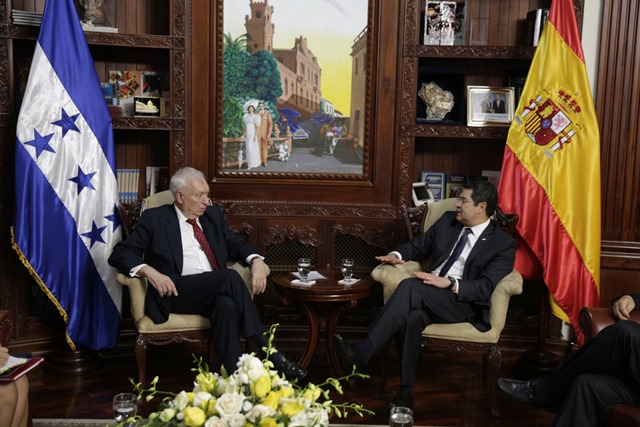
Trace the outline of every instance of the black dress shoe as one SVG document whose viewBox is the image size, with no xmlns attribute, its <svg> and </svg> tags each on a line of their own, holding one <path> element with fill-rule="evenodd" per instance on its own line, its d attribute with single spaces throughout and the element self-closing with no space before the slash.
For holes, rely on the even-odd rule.
<svg viewBox="0 0 640 427">
<path fill-rule="evenodd" d="M 332 336 L 335 353 L 342 368 L 345 373 L 352 373 L 354 364 L 356 367 L 356 372 L 363 373 L 366 366 L 359 355 L 356 343 L 348 343 L 342 338 L 340 334 L 335 334 Z"/>
<path fill-rule="evenodd" d="M 512 380 L 504 378 L 499 378 L 497 381 L 498 390 L 501 395 L 510 401 L 521 405 L 545 408 L 553 405 L 553 400 L 540 395 L 535 381 L 524 381 Z"/>
<path fill-rule="evenodd" d="M 414 400 L 413 389 L 404 388 L 401 389 L 387 405 L 387 408 L 390 410 L 396 407 L 407 407 L 413 410 Z"/>
<path fill-rule="evenodd" d="M 275 352 L 270 358 L 274 365 L 277 370 L 289 380 L 301 380 L 307 375 L 307 371 L 296 363 L 291 361 L 287 359 L 285 355 L 280 352 Z"/>
</svg>

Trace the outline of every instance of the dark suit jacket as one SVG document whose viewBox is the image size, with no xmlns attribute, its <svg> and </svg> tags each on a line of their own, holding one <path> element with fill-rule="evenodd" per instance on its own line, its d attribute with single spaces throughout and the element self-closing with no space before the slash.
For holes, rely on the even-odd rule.
<svg viewBox="0 0 640 427">
<path fill-rule="evenodd" d="M 516 246 L 515 240 L 491 221 L 472 249 L 465 264 L 462 278 L 459 282 L 458 301 L 469 303 L 473 305 L 475 314 L 473 318 L 468 320 L 479 330 L 490 330 L 489 312 L 491 295 L 498 282 L 513 270 L 515 258 Z M 424 233 L 420 235 L 411 242 L 399 246 L 395 250 L 401 254 L 403 259 L 407 261 L 411 260 L 420 261 L 430 259 L 426 271 L 431 271 L 443 263 L 453 249 L 463 225 L 457 220 L 455 212 L 447 212 Z"/>
<path fill-rule="evenodd" d="M 183 266 L 183 252 L 178 218 L 173 204 L 145 210 L 131 235 L 125 240 L 118 243 L 114 248 L 108 263 L 127 275 L 132 268 L 144 262 L 169 277 L 175 282 L 181 274 Z M 224 218 L 222 210 L 216 206 L 210 206 L 199 219 L 200 223 L 221 268 L 225 268 L 227 261 L 231 259 L 244 263 L 249 255 L 258 254 L 258 249 L 253 245 L 249 243 L 241 236 L 229 228 Z M 150 285 L 147 290 L 147 304 L 150 300 L 149 292 L 158 292 Z"/>
</svg>

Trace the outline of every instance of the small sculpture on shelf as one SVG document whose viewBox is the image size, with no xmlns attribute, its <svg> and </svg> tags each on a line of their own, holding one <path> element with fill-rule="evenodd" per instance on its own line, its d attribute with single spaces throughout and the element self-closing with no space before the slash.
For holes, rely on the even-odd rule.
<svg viewBox="0 0 640 427">
<path fill-rule="evenodd" d="M 447 113 L 449 113 L 453 108 L 455 104 L 453 94 L 449 91 L 444 90 L 434 82 L 430 82 L 428 83 L 423 83 L 421 88 L 418 94 L 427 107 L 426 110 L 426 118 L 429 120 L 443 120 Z"/>
</svg>

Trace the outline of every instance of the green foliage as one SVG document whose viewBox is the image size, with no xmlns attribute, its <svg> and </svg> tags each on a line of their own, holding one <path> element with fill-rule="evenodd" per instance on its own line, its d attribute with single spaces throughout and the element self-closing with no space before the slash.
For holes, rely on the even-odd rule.
<svg viewBox="0 0 640 427">
<path fill-rule="evenodd" d="M 243 114 L 243 106 L 237 98 L 225 94 L 223 101 L 223 137 L 238 137 L 242 135 L 244 131 Z"/>
</svg>

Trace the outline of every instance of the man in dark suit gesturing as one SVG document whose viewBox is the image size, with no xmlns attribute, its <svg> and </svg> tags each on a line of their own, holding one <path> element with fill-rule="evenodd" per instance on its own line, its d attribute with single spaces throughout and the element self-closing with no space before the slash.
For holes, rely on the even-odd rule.
<svg viewBox="0 0 640 427">
<path fill-rule="evenodd" d="M 188 167 L 176 172 L 171 179 L 170 188 L 176 203 L 145 210 L 131 235 L 125 240 L 116 245 L 109 259 L 109 263 L 123 273 L 147 279 L 148 285 L 145 300 L 145 313 L 156 323 L 166 323 L 170 313 L 199 314 L 210 319 L 213 329 L 216 352 L 221 362 L 229 372 L 233 371 L 241 354 L 240 336 L 243 329 L 245 338 L 255 341 L 261 348 L 267 344 L 259 313 L 243 280 L 235 270 L 225 268 L 228 258 L 241 261 L 251 265 L 253 292 L 257 294 L 265 291 L 267 281 L 265 264 L 256 247 L 229 228 L 220 209 L 209 204 L 209 186 L 202 172 Z M 271 358 L 276 368 L 291 379 L 305 377 L 306 371 L 277 351 Z"/>
<path fill-rule="evenodd" d="M 416 377 L 421 345 L 421 331 L 431 323 L 446 323 L 471 322 L 478 330 L 485 331 L 491 328 L 489 316 L 490 297 L 498 282 L 513 270 L 516 247 L 516 241 L 499 228 L 490 218 L 497 206 L 497 192 L 494 186 L 486 181 L 477 181 L 465 185 L 456 205 L 456 212 L 447 212 L 426 232 L 411 242 L 401 245 L 388 255 L 377 257 L 379 261 L 393 265 L 412 260 L 419 261 L 430 259 L 429 265 L 425 272 L 415 272 L 415 278 L 402 280 L 371 326 L 367 339 L 358 344 L 345 342 L 338 334 L 334 335 L 334 344 L 339 359 L 344 369 L 350 372 L 354 364 L 359 369 L 364 368 L 372 355 L 387 344 L 391 338 L 395 338 L 401 354 L 401 389 L 388 406 L 413 406 L 413 387 Z"/>
</svg>

